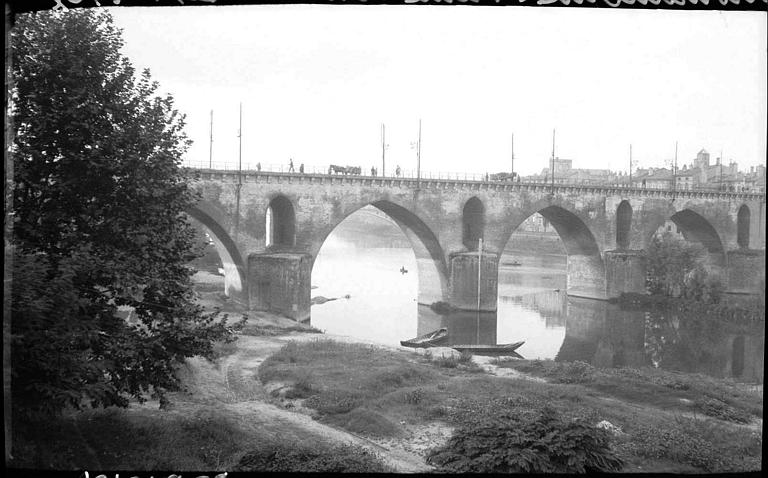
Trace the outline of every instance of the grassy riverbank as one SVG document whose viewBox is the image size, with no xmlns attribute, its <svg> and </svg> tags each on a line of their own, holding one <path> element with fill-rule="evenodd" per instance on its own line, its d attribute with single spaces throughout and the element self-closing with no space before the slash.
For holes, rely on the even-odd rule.
<svg viewBox="0 0 768 478">
<path fill-rule="evenodd" d="M 577 420 L 593 425 L 606 420 L 623 431 L 610 436 L 611 449 L 624 463 L 621 471 L 717 472 L 759 470 L 761 462 L 762 392 L 733 382 L 695 375 L 690 376 L 654 370 L 601 370 L 582 363 L 569 364 L 520 361 L 496 362 L 499 368 L 513 368 L 546 380 L 490 375 L 462 359 L 442 360 L 363 345 L 320 340 L 303 343 L 290 343 L 261 365 L 258 377 L 265 382 L 280 382 L 283 386 L 278 396 L 283 406 L 307 408 L 316 418 L 372 439 L 402 436 L 405 425 L 422 426 L 438 421 L 462 432 L 470 424 L 496 417 L 501 412 L 521 416 L 551 408 L 565 421 Z"/>
<path fill-rule="evenodd" d="M 256 315 L 243 330 L 238 341 L 220 346 L 215 364 L 192 358 L 180 372 L 186 391 L 173 394 L 171 409 L 161 411 L 153 401 L 124 410 L 98 410 L 70 413 L 58 419 L 14 424 L 14 466 L 35 468 L 124 470 L 399 471 L 491 471 L 497 457 L 493 450 L 517 449 L 506 457 L 512 470 L 527 466 L 561 471 L 580 454 L 586 471 L 602 465 L 625 472 L 718 472 L 759 470 L 761 464 L 762 388 L 696 375 L 678 374 L 652 369 L 596 369 L 587 364 L 516 360 L 483 362 L 441 348 L 427 353 L 332 340 L 287 320 Z M 600 422 L 609 422 L 612 433 L 597 429 Z M 536 446 L 535 458 L 526 448 Z"/>
</svg>

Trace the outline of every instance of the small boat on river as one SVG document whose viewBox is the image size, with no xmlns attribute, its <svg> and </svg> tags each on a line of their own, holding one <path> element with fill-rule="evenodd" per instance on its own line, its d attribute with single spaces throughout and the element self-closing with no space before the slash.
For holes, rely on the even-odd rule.
<svg viewBox="0 0 768 478">
<path fill-rule="evenodd" d="M 504 262 L 503 265 L 508 266 L 516 266 L 514 267 L 522 266 L 522 263 L 516 260 L 514 260 L 510 262 Z"/>
<path fill-rule="evenodd" d="M 519 358 L 523 358 L 522 356 L 514 351 L 525 343 L 525 341 L 518 342 L 507 344 L 485 345 L 450 345 L 450 347 L 460 352 L 467 352 L 474 355 L 489 356 L 511 356 Z"/>
<path fill-rule="evenodd" d="M 448 338 L 448 332 L 447 328 L 440 328 L 440 329 L 418 336 L 418 337 L 400 342 L 401 346 L 416 348 L 424 348 L 436 346 L 445 342 Z"/>
</svg>

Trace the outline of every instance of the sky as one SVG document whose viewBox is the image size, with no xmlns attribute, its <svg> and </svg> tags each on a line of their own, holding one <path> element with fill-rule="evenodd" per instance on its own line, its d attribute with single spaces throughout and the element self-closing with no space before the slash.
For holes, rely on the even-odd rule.
<svg viewBox="0 0 768 478">
<path fill-rule="evenodd" d="M 290 159 L 311 169 L 326 170 L 329 164 L 382 168 L 381 124 L 385 124 L 386 172 L 398 165 L 405 170 L 416 169 L 416 143 L 421 120 L 421 171 L 476 173 L 510 171 L 514 141 L 514 170 L 524 175 L 538 173 L 549 164 L 555 131 L 555 156 L 573 160 L 573 167 L 628 171 L 630 143 L 634 162 L 640 167 L 662 167 L 673 159 L 678 143 L 678 167 L 690 163 L 701 148 L 739 164 L 740 170 L 766 162 L 767 13 L 763 12 L 682 11 L 569 8 L 436 6 L 260 5 L 133 8 L 109 7 L 124 35 L 124 53 L 138 70 L 148 67 L 163 92 L 173 94 L 178 109 L 186 114 L 187 134 L 194 142 L 185 161 L 191 165 L 209 165 L 211 113 L 213 109 L 213 166 L 237 168 L 239 155 L 238 114 L 242 102 L 242 164 L 284 168 Z"/>
</svg>

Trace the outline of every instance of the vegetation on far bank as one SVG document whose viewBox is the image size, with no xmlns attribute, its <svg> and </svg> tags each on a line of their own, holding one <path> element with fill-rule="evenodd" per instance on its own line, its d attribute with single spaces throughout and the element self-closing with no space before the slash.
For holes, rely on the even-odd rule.
<svg viewBox="0 0 768 478">
<path fill-rule="evenodd" d="M 738 391 L 738 386 L 711 378 L 696 386 L 697 377 L 655 375 L 651 372 L 618 372 L 612 381 L 610 371 L 577 364 L 560 374 L 577 379 L 559 383 L 540 383 L 524 379 L 489 376 L 464 363 L 454 368 L 438 367 L 434 357 L 413 356 L 366 345 L 319 340 L 302 343 L 291 342 L 259 366 L 259 380 L 284 384 L 279 401 L 289 407 L 298 398 L 304 407 L 314 410 L 318 419 L 367 437 L 402 435 L 402 424 L 421 425 L 439 420 L 457 428 L 451 441 L 443 447 L 432 451 L 431 461 L 442 471 L 543 471 L 614 470 L 621 461 L 623 471 L 740 471 L 760 469 L 761 434 L 718 422 L 704 421 L 685 416 L 689 408 L 679 398 L 698 399 L 697 405 L 704 414 L 709 399 L 726 405 L 729 413 L 761 416 L 762 394 Z M 549 442 L 542 430 L 567 430 L 570 423 L 580 423 L 578 431 L 559 441 Z M 497 456 L 495 449 L 512 439 L 523 455 Z M 567 460 L 576 443 L 592 443 L 595 447 L 592 452 Z M 606 395 L 628 400 L 645 397 L 649 406 L 638 408 L 636 404 L 602 398 Z M 615 434 L 605 434 L 595 426 L 605 420 L 622 430 Z M 519 429 L 536 430 L 532 435 L 519 436 Z M 528 449 L 537 450 L 536 460 L 528 455 Z M 547 455 L 547 462 L 536 461 Z"/>
</svg>

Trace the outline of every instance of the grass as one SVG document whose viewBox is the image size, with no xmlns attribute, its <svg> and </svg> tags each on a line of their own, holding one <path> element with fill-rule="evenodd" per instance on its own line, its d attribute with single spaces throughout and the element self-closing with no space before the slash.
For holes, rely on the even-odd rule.
<svg viewBox="0 0 768 478">
<path fill-rule="evenodd" d="M 18 468 L 70 470 L 95 469 L 126 470 L 162 470 L 185 471 L 205 470 L 226 471 L 316 471 L 354 472 L 369 471 L 389 472 L 393 471 L 384 465 L 378 456 L 362 448 L 348 446 L 332 447 L 321 444 L 311 445 L 280 442 L 270 438 L 251 436 L 240 428 L 236 422 L 213 407 L 207 407 L 187 417 L 161 412 L 146 414 L 117 409 L 94 410 L 39 422 L 14 422 L 14 456 L 23 457 L 10 462 L 8 466 Z"/>
<path fill-rule="evenodd" d="M 343 472 L 358 473 L 373 473 L 394 472 L 394 470 L 382 463 L 380 457 L 374 453 L 364 448 L 350 445 L 343 445 L 336 447 L 315 447 L 311 448 L 277 447 L 252 452 L 245 455 L 232 471 L 285 472 L 292 472 L 296 473 L 313 472 L 339 473 Z"/>
<path fill-rule="evenodd" d="M 143 414 L 117 409 L 93 410 L 38 422 L 14 422 L 14 455 L 21 458 L 10 466 L 47 469 L 89 469 L 98 468 L 118 470 L 221 470 L 232 469 L 246 451 L 245 445 L 249 440 L 234 422 L 212 407 L 203 409 L 188 417 L 160 412 Z"/>
<path fill-rule="evenodd" d="M 274 336 L 285 335 L 291 332 L 316 333 L 320 335 L 324 331 L 308 325 L 299 324 L 283 327 L 277 325 L 265 324 L 258 324 L 246 323 L 240 331 L 240 334 L 252 336 Z"/>
<path fill-rule="evenodd" d="M 503 360 L 494 362 L 499 366 L 511 368 L 534 375 L 548 378 L 551 382 L 578 384 L 606 395 L 621 399 L 663 408 L 688 409 L 680 399 L 692 400 L 700 412 L 709 416 L 739 423 L 748 423 L 754 417 L 762 417 L 762 392 L 752 391 L 734 382 L 727 380 L 714 378 L 699 374 L 686 374 L 647 367 L 639 369 L 629 368 L 597 368 L 582 362 L 564 363 L 548 360 L 542 361 Z"/>
<path fill-rule="evenodd" d="M 623 471 L 720 472 L 757 470 L 760 466 L 761 436 L 735 426 L 685 418 L 679 413 L 670 420 L 670 411 L 695 410 L 681 405 L 680 398 L 699 399 L 716 396 L 735 411 L 760 416 L 761 393 L 750 392 L 726 381 L 654 370 L 601 370 L 584 363 L 564 364 L 547 361 L 495 361 L 502 366 L 514 366 L 522 371 L 548 377 L 549 383 L 472 373 L 463 357 L 450 358 L 419 357 L 366 345 L 316 340 L 304 343 L 290 342 L 261 365 L 258 375 L 263 382 L 276 381 L 293 384 L 305 383 L 306 399 L 303 404 L 318 411 L 319 419 L 364 436 L 400 436 L 398 423 L 425 424 L 438 420 L 459 428 L 501 413 L 540 413 L 544 406 L 552 407 L 565 421 L 578 420 L 593 425 L 605 420 L 622 429 L 626 434 L 611 437 L 610 444 L 626 464 Z M 716 401 L 711 407 L 719 406 L 720 414 L 731 413 Z M 638 400 L 649 407 L 637 407 Z M 621 400 L 605 400 L 606 395 Z"/>
</svg>

